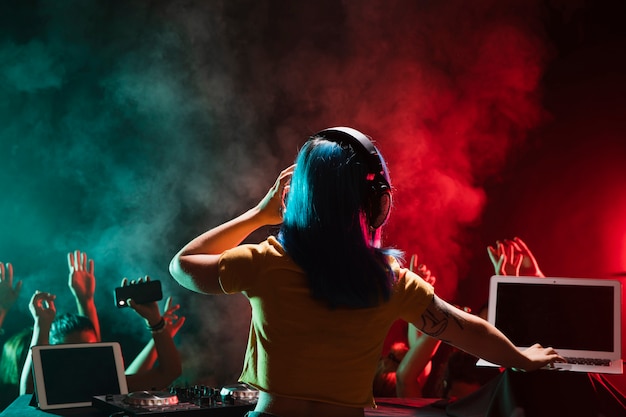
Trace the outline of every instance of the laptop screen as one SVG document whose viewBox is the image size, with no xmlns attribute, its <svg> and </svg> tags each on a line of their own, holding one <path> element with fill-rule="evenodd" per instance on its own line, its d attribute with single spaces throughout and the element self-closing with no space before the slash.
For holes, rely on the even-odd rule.
<svg viewBox="0 0 626 417">
<path fill-rule="evenodd" d="M 35 380 L 35 388 L 40 409 L 68 408 L 90 406 L 94 395 L 119 394 L 127 394 L 127 388 L 122 357 L 119 343 L 95 343 L 37 346 L 33 347 L 33 369 Z"/>
<path fill-rule="evenodd" d="M 504 333 L 516 347 L 523 350 L 537 343 L 547 347 L 553 347 L 567 362 L 554 363 L 547 369 L 586 372 L 623 374 L 623 362 L 621 358 L 621 306 L 622 288 L 619 280 L 593 278 L 531 277 L 503 276 L 495 275 L 490 279 L 488 313 L 488 321 Z M 482 359 L 477 362 L 477 366 L 499 366 Z"/>
<path fill-rule="evenodd" d="M 553 346 L 562 349 L 592 351 L 612 352 L 614 348 L 614 287 L 603 285 L 545 285 L 548 281 L 535 284 L 501 281 L 497 287 L 497 302 L 495 314 L 495 326 L 503 332 L 517 346 L 527 347 L 539 342 L 544 346 Z"/>
</svg>

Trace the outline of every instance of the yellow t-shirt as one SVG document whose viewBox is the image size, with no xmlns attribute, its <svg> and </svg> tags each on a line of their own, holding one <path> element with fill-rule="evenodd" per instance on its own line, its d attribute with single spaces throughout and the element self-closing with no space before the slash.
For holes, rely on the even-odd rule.
<svg viewBox="0 0 626 417">
<path fill-rule="evenodd" d="M 311 298 L 304 272 L 285 252 L 275 237 L 271 237 L 258 245 L 242 245 L 225 252 L 219 260 L 220 280 L 224 293 L 241 292 L 248 297 L 252 310 L 250 333 L 244 365 L 240 380 L 263 391 L 283 396 L 355 407 L 373 406 L 372 385 L 383 342 L 391 324 L 399 318 L 416 323 L 434 296 L 433 287 L 415 274 L 395 264 L 396 281 L 389 301 L 372 308 L 350 309 L 343 308 L 331 310 L 325 304 Z"/>
</svg>

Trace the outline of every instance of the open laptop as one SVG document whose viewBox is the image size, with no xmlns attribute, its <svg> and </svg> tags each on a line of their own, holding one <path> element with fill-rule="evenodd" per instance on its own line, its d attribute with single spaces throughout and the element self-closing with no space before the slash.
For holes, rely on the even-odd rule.
<svg viewBox="0 0 626 417">
<path fill-rule="evenodd" d="M 121 349 L 119 343 L 113 342 L 102 342 L 100 343 L 87 343 L 52 345 L 36 346 L 32 347 L 33 372 L 36 398 L 39 408 L 43 410 L 83 407 L 92 407 L 92 397 L 96 395 L 117 394 L 127 394 L 128 392 Z"/>
<path fill-rule="evenodd" d="M 584 372 L 622 374 L 623 370 L 621 354 L 621 285 L 620 280 L 576 278 L 549 278 L 502 276 L 495 275 L 490 280 L 488 311 L 488 321 L 500 330 L 520 349 L 525 349 L 537 342 L 546 347 L 551 346 L 562 356 L 568 359 L 568 363 L 555 363 L 552 369 Z M 486 361 L 478 360 L 477 366 L 497 366 Z"/>
</svg>

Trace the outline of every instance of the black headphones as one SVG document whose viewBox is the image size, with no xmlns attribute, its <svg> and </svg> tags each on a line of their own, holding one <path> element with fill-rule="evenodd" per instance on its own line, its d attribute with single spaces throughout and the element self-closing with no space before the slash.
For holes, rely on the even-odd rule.
<svg viewBox="0 0 626 417">
<path fill-rule="evenodd" d="M 385 166 L 375 147 L 371 141 L 366 135 L 355 129 L 347 127 L 333 127 L 318 132 L 311 137 L 320 137 L 341 144 L 347 144 L 352 145 L 354 151 L 363 156 L 367 165 L 367 172 L 366 179 L 369 189 L 366 205 L 366 212 L 368 224 L 371 228 L 376 229 L 382 226 L 386 221 L 389 215 L 392 203 L 391 187 L 387 178 Z"/>
</svg>

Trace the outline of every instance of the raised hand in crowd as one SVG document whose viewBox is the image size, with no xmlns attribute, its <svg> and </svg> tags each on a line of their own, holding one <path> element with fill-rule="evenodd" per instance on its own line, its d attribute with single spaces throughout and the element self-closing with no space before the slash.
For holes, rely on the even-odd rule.
<svg viewBox="0 0 626 417">
<path fill-rule="evenodd" d="M 155 345 L 154 339 L 150 339 L 150 340 L 129 366 L 127 367 L 126 372 L 128 374 L 132 374 L 137 373 L 151 369 L 154 365 L 158 357 Z M 176 313 L 180 308 L 180 304 L 172 305 L 172 297 L 167 297 L 165 304 L 163 317 L 166 323 L 165 331 L 169 332 L 172 338 L 176 335 L 184 323 L 185 321 L 185 316 L 180 316 Z"/>
<path fill-rule="evenodd" d="M 140 366 L 138 366 L 135 373 L 126 373 L 129 391 L 154 390 L 160 390 L 165 388 L 178 378 L 182 372 L 181 358 L 172 338 L 172 330 L 166 329 L 171 326 L 162 314 L 156 301 L 143 304 L 138 304 L 133 299 L 127 300 L 129 306 L 141 316 L 145 321 L 147 329 L 151 332 L 154 345 L 158 358 L 158 364 L 150 369 L 144 369 Z M 139 284 L 144 281 L 150 281 L 150 277 L 146 276 L 135 281 L 129 281 L 126 277 L 122 281 L 122 286 Z M 177 309 L 175 305 L 173 312 Z"/>
<path fill-rule="evenodd" d="M 495 246 L 488 246 L 488 254 L 497 275 L 518 276 L 528 276 L 545 277 L 538 264 L 533 254 L 523 240 L 515 236 L 512 240 L 506 239 L 502 241 L 497 241 Z"/>
<path fill-rule="evenodd" d="M 433 275 L 431 271 L 426 265 L 422 264 L 418 264 L 418 258 L 416 254 L 413 254 L 410 259 L 410 263 L 409 270 L 416 273 L 428 283 L 434 286 L 437 280 L 435 276 Z"/>
<path fill-rule="evenodd" d="M 5 264 L 0 261 L 0 329 L 1 329 L 7 314 L 17 299 L 21 290 L 23 284 L 21 280 L 17 281 L 14 287 L 13 276 L 13 269 L 12 264 L 8 263 Z"/>
<path fill-rule="evenodd" d="M 94 327 L 98 342 L 101 340 L 101 334 L 99 320 L 95 304 L 95 295 L 96 281 L 94 271 L 94 263 L 93 259 L 88 259 L 87 254 L 76 249 L 74 252 L 69 252 L 67 256 L 69 272 L 68 281 L 68 285 L 75 299 L 79 316 L 80 315 L 88 317 L 91 321 Z"/>
<path fill-rule="evenodd" d="M 175 312 L 180 308 L 180 304 L 171 305 L 172 297 L 168 297 L 166 301 L 165 312 L 164 317 L 168 325 L 167 329 L 168 329 L 173 337 L 176 335 L 186 320 L 185 316 L 180 316 Z"/>
<path fill-rule="evenodd" d="M 42 337 L 37 344 L 42 345 L 49 344 L 48 336 L 50 328 L 54 319 L 56 316 L 56 310 L 55 303 L 56 295 L 50 293 L 37 290 L 31 298 L 29 305 L 29 310 L 34 320 L 34 325 L 35 333 L 38 329 L 42 330 Z"/>
<path fill-rule="evenodd" d="M 30 299 L 29 308 L 34 321 L 33 332 L 30 346 L 41 345 L 45 345 L 49 344 L 49 338 L 50 330 L 56 314 L 56 310 L 55 303 L 56 295 L 49 293 L 37 290 Z M 32 357 L 29 350 L 22 372 L 20 383 L 20 394 L 24 394 L 33 392 L 33 382 L 31 369 L 32 367 Z"/>
</svg>

